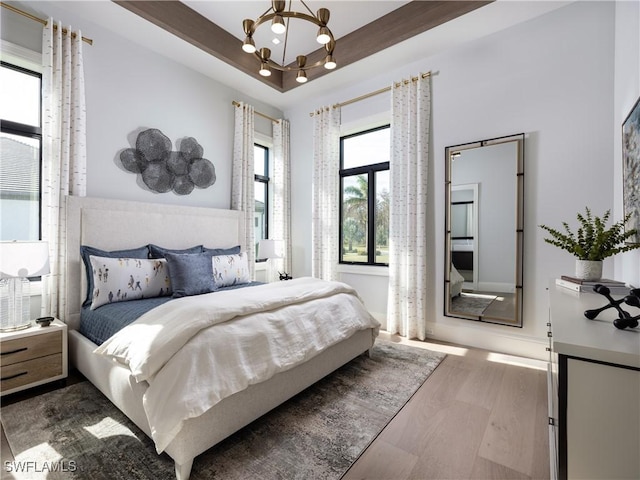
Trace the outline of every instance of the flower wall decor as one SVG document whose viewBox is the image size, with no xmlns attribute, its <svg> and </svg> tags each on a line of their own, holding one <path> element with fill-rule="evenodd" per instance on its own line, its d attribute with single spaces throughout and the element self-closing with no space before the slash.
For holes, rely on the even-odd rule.
<svg viewBox="0 0 640 480">
<path fill-rule="evenodd" d="M 214 184 L 216 180 L 215 167 L 210 161 L 203 157 L 203 148 L 194 138 L 188 137 L 181 140 L 178 151 L 172 151 L 172 144 L 170 139 L 157 129 L 147 129 L 138 134 L 135 148 L 127 148 L 120 153 L 120 159 L 124 168 L 129 172 L 140 174 L 142 181 L 150 190 L 160 193 L 165 193 L 172 190 L 179 195 L 189 195 L 195 187 L 206 188 Z"/>
<path fill-rule="evenodd" d="M 631 236 L 627 239 L 627 243 L 631 243 L 640 244 L 640 97 L 623 123 L 622 128 L 623 184 L 623 204 L 625 217 L 629 215 L 629 222 L 628 229 L 636 229 L 636 234 Z"/>
</svg>

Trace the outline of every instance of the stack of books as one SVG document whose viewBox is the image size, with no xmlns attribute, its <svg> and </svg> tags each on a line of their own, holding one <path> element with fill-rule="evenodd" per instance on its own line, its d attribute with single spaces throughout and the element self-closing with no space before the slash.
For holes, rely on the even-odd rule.
<svg viewBox="0 0 640 480">
<path fill-rule="evenodd" d="M 596 281 L 588 281 L 569 276 L 564 275 L 560 278 L 556 279 L 556 285 L 581 293 L 595 293 L 593 289 L 594 286 L 599 284 L 608 287 L 611 295 L 628 295 L 630 291 L 631 287 L 627 286 L 624 282 L 620 281 L 602 278 Z"/>
</svg>

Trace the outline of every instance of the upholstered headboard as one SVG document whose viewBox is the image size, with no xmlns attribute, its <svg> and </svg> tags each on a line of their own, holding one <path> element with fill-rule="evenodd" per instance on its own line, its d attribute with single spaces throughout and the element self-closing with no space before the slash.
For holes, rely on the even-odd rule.
<svg viewBox="0 0 640 480">
<path fill-rule="evenodd" d="M 242 224 L 239 211 L 197 207 L 191 207 L 72 196 L 66 198 L 67 229 L 66 264 L 66 304 L 63 309 L 63 319 L 71 329 L 78 329 L 82 299 L 86 293 L 86 281 L 80 253 L 80 245 L 87 245 L 106 250 L 118 250 L 137 247 L 152 243 L 163 247 L 179 249 L 201 244 L 210 248 L 220 247 L 224 248 L 239 245 L 243 237 Z"/>
</svg>

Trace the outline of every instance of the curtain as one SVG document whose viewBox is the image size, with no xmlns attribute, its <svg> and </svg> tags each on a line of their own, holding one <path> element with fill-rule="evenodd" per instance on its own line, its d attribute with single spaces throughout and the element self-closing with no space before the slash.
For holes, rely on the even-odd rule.
<svg viewBox="0 0 640 480">
<path fill-rule="evenodd" d="M 292 262 L 291 257 L 292 249 L 291 244 L 290 207 L 290 125 L 288 120 L 280 119 L 274 126 L 273 130 L 274 144 L 274 159 L 272 180 L 273 192 L 272 224 L 269 229 L 269 237 L 283 242 L 283 258 L 270 260 L 272 264 L 270 281 L 278 281 L 278 272 L 284 272 L 291 273 Z"/>
<path fill-rule="evenodd" d="M 255 180 L 254 159 L 254 107 L 241 102 L 239 106 L 235 108 L 234 137 L 231 195 L 231 209 L 242 211 L 244 230 L 244 236 L 242 248 L 247 254 L 251 278 L 255 279 L 255 260 L 256 248 L 254 227 L 255 207 L 255 201 L 254 184 Z"/>
<path fill-rule="evenodd" d="M 314 160 L 312 201 L 313 205 L 312 224 L 312 276 L 326 280 L 336 280 L 338 276 L 337 269 L 339 253 L 339 171 L 340 119 L 341 115 L 340 108 L 328 107 L 315 114 L 314 119 Z"/>
<path fill-rule="evenodd" d="M 42 315 L 60 316 L 64 312 L 66 300 L 65 271 L 66 227 L 65 196 L 86 196 L 86 114 L 81 31 L 76 31 L 73 39 L 70 26 L 67 35 L 63 35 L 60 22 L 54 31 L 54 21 L 50 17 L 43 31 L 42 52 L 43 75 L 42 80 L 42 238 L 48 242 L 51 274 L 42 281 Z"/>
<path fill-rule="evenodd" d="M 429 129 L 431 106 L 430 77 L 420 77 L 415 81 L 403 81 L 392 86 L 392 104 L 390 182 L 389 271 L 389 287 L 387 317 L 387 328 L 390 333 L 397 333 L 408 338 L 425 339 L 428 286 L 427 263 L 427 192 L 429 143 L 430 133 Z"/>
</svg>

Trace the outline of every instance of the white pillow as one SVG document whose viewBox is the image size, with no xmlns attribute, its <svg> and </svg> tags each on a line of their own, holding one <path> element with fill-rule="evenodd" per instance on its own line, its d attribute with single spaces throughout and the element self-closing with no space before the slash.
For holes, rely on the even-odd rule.
<svg viewBox="0 0 640 480">
<path fill-rule="evenodd" d="M 167 262 L 164 258 L 160 259 L 114 258 L 95 256 L 91 255 L 90 260 L 93 272 L 94 287 L 91 298 L 91 311 L 104 304 L 147 298 L 171 295 L 172 293 Z"/>
<path fill-rule="evenodd" d="M 248 259 L 246 253 L 242 253 L 231 255 L 218 255 L 212 257 L 212 264 L 214 280 L 217 287 L 232 286 L 251 282 L 248 264 Z"/>
</svg>

